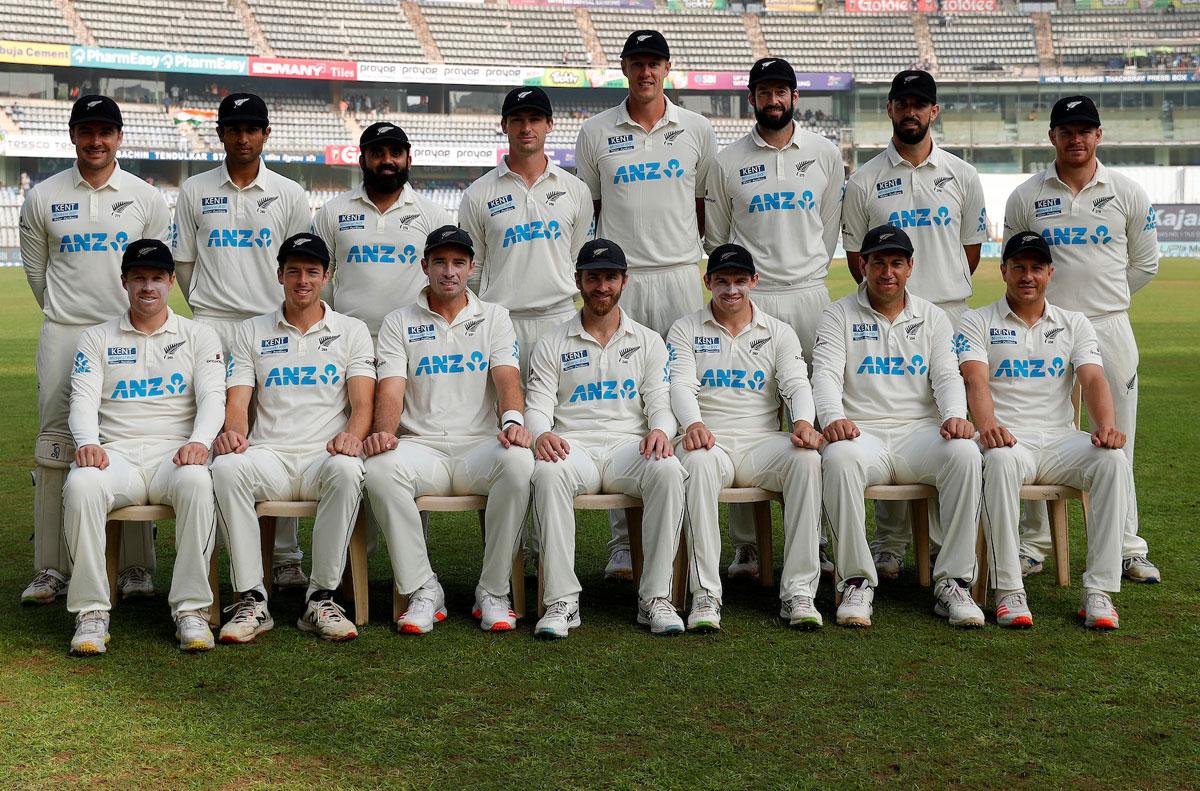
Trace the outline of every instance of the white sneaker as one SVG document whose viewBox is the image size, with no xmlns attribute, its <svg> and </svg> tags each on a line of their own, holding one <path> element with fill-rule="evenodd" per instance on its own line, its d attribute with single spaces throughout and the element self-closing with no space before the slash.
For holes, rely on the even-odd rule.
<svg viewBox="0 0 1200 791">
<path fill-rule="evenodd" d="M 1044 568 L 1043 562 L 1032 557 L 1022 554 L 1018 556 L 1022 577 L 1025 577 L 1042 572 Z"/>
<path fill-rule="evenodd" d="M 646 602 L 639 599 L 637 622 L 641 625 L 649 625 L 652 634 L 663 636 L 677 635 L 684 632 L 684 623 L 675 610 L 668 598 L 659 597 Z"/>
<path fill-rule="evenodd" d="M 497 597 L 477 586 L 475 593 L 475 605 L 471 615 L 480 620 L 480 628 L 485 631 L 496 632 L 511 631 L 516 627 L 517 615 L 511 607 L 509 598 L 505 596 Z"/>
<path fill-rule="evenodd" d="M 877 572 L 877 576 L 881 579 L 892 580 L 898 579 L 903 569 L 903 558 L 895 553 L 888 551 L 882 551 L 874 554 L 874 564 Z"/>
<path fill-rule="evenodd" d="M 631 555 L 629 548 L 619 548 L 612 551 L 604 572 L 605 579 L 617 579 L 629 581 L 633 581 L 633 573 Z"/>
<path fill-rule="evenodd" d="M 821 546 L 819 553 L 819 562 L 822 575 L 833 577 L 835 570 L 835 565 L 828 555 L 825 546 Z"/>
<path fill-rule="evenodd" d="M 76 628 L 70 646 L 70 653 L 75 656 L 90 656 L 104 654 L 110 638 L 109 629 L 110 612 L 101 610 L 95 610 L 79 613 L 76 617 Z"/>
<path fill-rule="evenodd" d="M 539 638 L 556 639 L 567 638 L 570 629 L 581 626 L 578 603 L 570 601 L 557 601 L 548 606 L 545 613 L 535 626 L 535 636 Z"/>
<path fill-rule="evenodd" d="M 1019 591 L 1002 596 L 995 604 L 995 614 L 997 625 L 1007 628 L 1025 629 L 1033 627 L 1032 615 L 1027 603 L 1027 598 L 1024 591 Z"/>
<path fill-rule="evenodd" d="M 131 566 L 120 572 L 117 582 L 118 587 L 122 599 L 147 598 L 153 596 L 155 591 L 152 578 L 147 569 L 140 566 Z"/>
<path fill-rule="evenodd" d="M 175 615 L 176 629 L 175 636 L 181 650 L 187 652 L 199 652 L 211 650 L 214 646 L 214 638 L 208 623 L 208 612 L 205 608 L 200 610 L 182 611 Z"/>
<path fill-rule="evenodd" d="M 803 630 L 814 630 L 823 627 L 823 619 L 812 598 L 804 595 L 798 595 L 781 602 L 780 617 L 788 621 L 788 625 Z"/>
<path fill-rule="evenodd" d="M 406 612 L 396 621 L 397 631 L 403 634 L 424 634 L 430 632 L 436 622 L 443 621 L 447 615 L 443 589 L 435 578 L 425 585 L 432 586 L 420 588 L 411 595 Z"/>
<path fill-rule="evenodd" d="M 838 625 L 852 627 L 868 627 L 872 625 L 871 619 L 873 612 L 873 590 L 864 579 L 859 585 L 847 585 L 842 592 L 842 598 L 837 610 L 836 621 Z"/>
<path fill-rule="evenodd" d="M 984 614 L 971 597 L 969 589 L 957 580 L 949 579 L 938 584 L 934 613 L 941 617 L 948 618 L 949 624 L 956 627 L 975 628 L 982 627 L 985 622 Z"/>
<path fill-rule="evenodd" d="M 1086 628 L 1101 630 L 1115 630 L 1119 628 L 1119 617 L 1110 597 L 1107 593 L 1087 588 L 1084 593 L 1083 601 L 1078 616 L 1083 619 Z"/>
<path fill-rule="evenodd" d="M 1133 582 L 1149 584 L 1155 584 L 1161 582 L 1161 576 L 1157 567 L 1144 556 L 1134 556 L 1122 559 L 1122 576 Z"/>
<path fill-rule="evenodd" d="M 730 580 L 742 578 L 759 579 L 759 554 L 756 546 L 752 544 L 744 544 L 736 546 L 733 560 L 727 569 L 727 576 Z"/>
<path fill-rule="evenodd" d="M 257 636 L 273 628 L 274 622 L 268 610 L 266 601 L 257 599 L 251 592 L 245 592 L 239 600 L 224 608 L 224 612 L 233 612 L 232 618 L 221 627 L 218 640 L 223 643 L 248 643 L 254 641 Z"/>
<path fill-rule="evenodd" d="M 44 605 L 53 603 L 57 598 L 66 595 L 69 585 L 69 579 L 54 569 L 47 568 L 37 572 L 30 583 L 21 594 L 21 603 L 25 605 Z"/>
<path fill-rule="evenodd" d="M 717 598 L 707 593 L 700 593 L 694 597 L 692 605 L 687 622 L 687 631 L 708 632 L 720 631 L 721 603 Z"/>
<path fill-rule="evenodd" d="M 274 588 L 278 591 L 298 589 L 307 589 L 309 581 L 299 562 L 274 566 L 272 570 L 272 580 Z"/>
<path fill-rule="evenodd" d="M 297 622 L 297 626 L 301 631 L 313 633 L 328 641 L 347 641 L 355 639 L 359 634 L 352 620 L 346 616 L 344 608 L 331 598 L 314 598 L 308 600 L 305 612 Z"/>
</svg>

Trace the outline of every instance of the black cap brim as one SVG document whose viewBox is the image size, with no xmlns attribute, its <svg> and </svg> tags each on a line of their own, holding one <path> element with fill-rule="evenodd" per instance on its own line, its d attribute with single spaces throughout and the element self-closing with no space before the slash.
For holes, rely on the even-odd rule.
<svg viewBox="0 0 1200 791">
<path fill-rule="evenodd" d="M 1085 124 L 1091 127 L 1100 127 L 1101 123 L 1098 119 L 1092 116 L 1083 114 L 1074 114 L 1054 120 L 1050 127 L 1052 129 L 1069 124 L 1074 124 L 1078 123 Z"/>
<path fill-rule="evenodd" d="M 89 115 L 70 120 L 68 126 L 72 128 L 84 123 L 97 123 L 111 125 L 119 129 L 123 129 L 123 123 L 109 116 L 99 115 Z"/>
<path fill-rule="evenodd" d="M 217 126 L 226 126 L 237 123 L 250 123 L 259 125 L 265 127 L 269 126 L 269 121 L 266 117 L 249 115 L 237 115 L 218 119 Z"/>
<path fill-rule="evenodd" d="M 614 271 L 627 272 L 628 268 L 627 264 L 609 260 L 599 260 L 595 261 L 588 261 L 584 263 L 576 265 L 576 271 L 603 270 L 610 270 Z"/>
<path fill-rule="evenodd" d="M 900 244 L 891 242 L 879 243 L 873 247 L 860 251 L 859 255 L 864 259 L 868 256 L 874 253 L 887 252 L 895 252 L 904 254 L 907 258 L 913 255 L 913 249 Z"/>
<path fill-rule="evenodd" d="M 446 240 L 448 241 L 439 242 L 425 247 L 423 253 L 423 258 L 428 258 L 431 252 L 444 247 L 456 247 L 466 251 L 473 260 L 475 251 L 472 246 L 458 240 Z"/>
</svg>

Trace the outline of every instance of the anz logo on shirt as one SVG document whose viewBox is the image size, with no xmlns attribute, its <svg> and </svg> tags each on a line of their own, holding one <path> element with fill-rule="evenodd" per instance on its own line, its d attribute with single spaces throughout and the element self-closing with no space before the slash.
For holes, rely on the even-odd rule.
<svg viewBox="0 0 1200 791">
<path fill-rule="evenodd" d="M 577 385 L 569 399 L 569 403 L 573 403 L 603 400 L 635 399 L 638 395 L 634 379 L 626 379 L 620 383 L 615 380 L 604 380 Z"/>
<path fill-rule="evenodd" d="M 406 245 L 401 249 L 391 244 L 363 244 L 351 246 L 347 253 L 346 264 L 354 263 L 359 264 L 371 263 L 415 265 L 418 260 L 417 250 L 413 244 Z"/>
<path fill-rule="evenodd" d="M 1063 245 L 1085 245 L 1089 244 L 1104 245 L 1108 244 L 1112 238 L 1106 225 L 1098 225 L 1093 233 L 1087 226 L 1048 227 L 1042 230 L 1042 235 L 1048 245 L 1052 246 Z"/>
<path fill-rule="evenodd" d="M 1066 367 L 1063 358 L 1056 357 L 1048 363 L 1045 359 L 1018 359 L 1008 358 L 1001 360 L 993 374 L 993 378 L 1052 378 L 1065 376 Z"/>
<path fill-rule="evenodd" d="M 332 364 L 326 364 L 319 375 L 317 366 L 284 366 L 272 368 L 265 379 L 264 387 L 268 388 L 273 387 L 315 386 L 322 384 L 336 384 L 342 380 L 337 371 L 337 367 Z"/>
<path fill-rule="evenodd" d="M 759 213 L 780 210 L 813 210 L 816 204 L 814 193 L 810 190 L 806 190 L 797 197 L 797 192 L 787 191 L 772 192 L 755 195 L 749 204 L 748 213 Z"/>
<path fill-rule="evenodd" d="M 458 374 L 484 372 L 488 367 L 488 363 L 481 352 L 477 350 L 467 356 L 463 354 L 431 355 L 422 357 L 418 362 L 414 377 L 431 376 L 443 374 Z"/>
<path fill-rule="evenodd" d="M 122 379 L 116 383 L 110 397 L 114 400 L 130 400 L 161 397 L 166 395 L 183 394 L 188 387 L 183 374 L 176 372 L 165 383 L 163 377 L 153 377 L 142 379 Z"/>
<path fill-rule="evenodd" d="M 949 209 L 945 206 L 939 206 L 935 208 L 921 207 L 890 212 L 887 223 L 895 227 L 902 228 L 935 226 L 942 227 L 949 227 L 953 221 Z"/>
<path fill-rule="evenodd" d="M 766 381 L 766 373 L 761 370 L 748 371 L 737 369 L 707 369 L 700 378 L 700 387 L 746 389 L 754 391 L 760 391 L 764 389 Z"/>
<path fill-rule="evenodd" d="M 857 370 L 857 374 L 861 375 L 882 376 L 924 376 L 928 370 L 927 363 L 921 355 L 913 355 L 910 361 L 900 356 L 873 356 L 869 355 L 864 357 Z"/>
<path fill-rule="evenodd" d="M 683 177 L 685 172 L 678 159 L 669 159 L 665 165 L 656 161 L 652 162 L 634 163 L 619 166 L 614 173 L 613 184 L 625 184 L 643 181 L 655 181 Z"/>
<path fill-rule="evenodd" d="M 59 253 L 98 252 L 124 251 L 127 246 L 130 237 L 122 230 L 111 237 L 107 233 L 99 232 L 76 234 L 66 234 L 61 237 L 59 249 Z"/>
<path fill-rule="evenodd" d="M 214 229 L 210 232 L 207 242 L 207 248 L 268 248 L 272 246 L 272 237 L 270 229 L 265 227 L 257 230 L 249 229 Z"/>
<path fill-rule="evenodd" d="M 514 245 L 539 239 L 554 240 L 561 238 L 560 224 L 555 220 L 545 222 L 538 220 L 509 227 L 504 231 L 502 247 L 507 248 Z"/>
</svg>

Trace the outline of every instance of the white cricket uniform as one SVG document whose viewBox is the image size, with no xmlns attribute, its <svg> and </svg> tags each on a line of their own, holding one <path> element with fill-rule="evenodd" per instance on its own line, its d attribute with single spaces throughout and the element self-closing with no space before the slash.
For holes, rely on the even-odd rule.
<svg viewBox="0 0 1200 791">
<path fill-rule="evenodd" d="M 577 174 L 590 189 L 593 200 L 602 201 L 595 236 L 616 242 L 626 254 L 630 277 L 621 305 L 634 319 L 664 336 L 675 320 L 702 307 L 703 302 L 696 265 L 703 257 L 694 201 L 703 198 L 708 172 L 719 148 L 709 120 L 666 99 L 666 112 L 649 133 L 629 117 L 625 102 L 588 119 L 581 127 L 576 144 Z"/>
<path fill-rule="evenodd" d="M 780 406 L 787 408 L 789 422 L 814 421 L 814 405 L 800 343 L 792 327 L 765 313 L 752 303 L 752 320 L 735 336 L 715 320 L 710 305 L 677 321 L 668 335 L 672 407 L 681 429 L 702 421 L 717 439 L 714 448 L 688 451 L 677 445 L 688 477 L 686 488 L 690 584 L 692 593 L 706 592 L 720 600 L 723 593 L 719 575 L 721 545 L 717 500 L 721 488 L 755 486 L 784 494 L 785 556 L 779 596 L 786 601 L 797 595 L 814 596 L 819 582 L 818 529 L 820 514 L 820 457 L 817 451 L 794 447 L 789 433 L 778 431 Z"/>
<path fill-rule="evenodd" d="M 593 217 L 591 193 L 583 182 L 549 160 L 543 174 L 528 188 L 523 177 L 509 170 L 506 160 L 471 184 L 464 193 L 458 213 L 459 225 L 469 233 L 475 245 L 476 272 L 472 284 L 483 301 L 498 304 L 508 309 L 520 347 L 520 365 L 523 376 L 528 373 L 528 358 L 542 334 L 574 313 L 575 283 L 575 260 L 581 247 L 591 236 Z"/>
<path fill-rule="evenodd" d="M 1139 352 L 1127 314 L 1133 294 L 1151 281 L 1158 271 L 1157 217 L 1145 191 L 1137 182 L 1098 163 L 1095 175 L 1077 195 L 1057 177 L 1055 164 L 1024 182 L 1011 194 L 1006 205 L 1004 236 L 1006 242 L 1016 231 L 1038 231 L 1049 244 L 1055 269 L 1046 297 L 1060 308 L 1084 313 L 1092 323 L 1100 343 L 1106 377 L 1114 402 L 1117 428 L 1128 436 L 1124 451 L 1132 469 L 1136 436 Z M 1032 512 L 1023 528 L 1022 553 L 1037 558 L 1044 557 L 1051 543 L 1043 506 Z M 1123 528 L 1123 556 L 1145 555 L 1149 547 L 1139 535 L 1136 495 L 1134 491 Z"/>
<path fill-rule="evenodd" d="M 1042 317 L 1030 327 L 1012 312 L 1005 297 L 986 307 L 966 312 L 954 341 L 960 364 L 973 360 L 986 364 L 996 421 L 1018 439 L 1015 446 L 983 450 L 983 521 L 988 543 L 992 587 L 1004 590 L 1023 589 L 1018 547 L 1019 489 L 1022 484 L 1060 484 L 1091 492 L 1087 523 L 1088 559 L 1083 586 L 1111 592 L 1119 591 L 1121 575 L 1121 538 L 1132 483 L 1130 466 L 1121 451 L 1094 447 L 1088 434 L 1075 428 L 1071 395 L 1073 374 L 1083 365 L 1103 366 L 1097 336 L 1083 313 L 1064 310 L 1047 303 Z"/>
<path fill-rule="evenodd" d="M 76 164 L 29 189 L 20 212 L 20 246 L 24 272 L 44 316 L 39 338 L 36 361 L 40 434 L 56 437 L 59 443 L 70 438 L 68 423 L 72 362 L 82 330 L 122 314 L 128 307 L 128 298 L 120 283 L 120 262 L 127 243 L 149 237 L 167 242 L 170 212 L 160 192 L 138 177 L 123 170 L 118 163 L 106 183 L 94 190 L 81 174 Z M 34 540 L 34 564 L 36 569 L 53 568 L 69 576 L 72 570 L 63 537 L 61 511 L 55 507 L 46 512 L 39 505 L 44 498 L 60 502 L 58 492 L 35 497 Z M 125 527 L 120 565 L 154 568 L 153 532 L 150 523 L 134 523 Z M 37 472 L 44 484 L 58 488 L 72 453 L 63 453 L 61 475 L 44 467 Z"/>
<path fill-rule="evenodd" d="M 271 500 L 319 500 L 313 530 L 313 559 L 308 593 L 338 589 L 360 500 L 364 472 L 361 458 L 327 452 L 326 443 L 346 428 L 350 405 L 346 382 L 355 377 L 375 378 L 374 351 L 366 324 L 338 313 L 324 304 L 324 317 L 304 333 L 286 321 L 282 308 L 243 322 L 229 358 L 227 387 L 248 386 L 255 389 L 258 410 L 248 438 L 251 447 L 243 453 L 218 456 L 211 465 L 220 524 L 231 558 L 231 581 L 236 592 L 257 590 L 265 595 L 259 533 L 254 503 Z"/>
<path fill-rule="evenodd" d="M 82 332 L 72 372 L 70 427 L 76 446 L 101 445 L 110 461 L 106 469 L 73 466 L 63 492 L 66 534 L 74 566 L 66 603 L 70 613 L 110 609 L 111 596 L 105 562 L 106 518 L 110 510 L 128 505 L 163 504 L 174 507 L 176 556 L 169 597 L 172 612 L 206 609 L 213 603 L 207 573 L 216 538 L 212 479 L 207 464 L 176 466 L 171 459 L 186 442 L 210 447 L 224 421 L 225 364 L 217 337 L 208 328 L 168 311 L 166 323 L 149 335 L 134 329 L 127 314 Z"/>
<path fill-rule="evenodd" d="M 981 487 L 980 452 L 975 442 L 963 439 L 944 440 L 939 433 L 941 424 L 951 418 L 966 418 L 966 394 L 953 349 L 952 329 L 944 310 L 907 291 L 904 309 L 893 322 L 871 308 L 865 285 L 860 285 L 857 291 L 833 303 L 824 311 L 814 352 L 813 392 L 818 419 L 824 427 L 839 419 L 851 419 L 861 431 L 860 437 L 823 445 L 823 502 L 833 528 L 838 590 L 842 589 L 847 579 L 865 577 L 873 588 L 879 582 L 865 534 L 864 487 L 880 484 L 924 483 L 938 488 L 942 520 L 930 523 L 931 542 L 941 546 L 933 573 L 935 581 L 950 579 L 973 580 L 976 571 L 975 546 Z"/>
<path fill-rule="evenodd" d="M 533 476 L 534 525 L 539 535 L 545 579 L 543 603 L 547 606 L 557 601 L 577 601 L 581 588 L 574 570 L 575 544 L 574 496 L 583 494 L 620 493 L 644 499 L 643 537 L 644 565 L 639 591 L 641 601 L 670 597 L 674 556 L 677 550 L 685 504 L 685 471 L 676 456 L 648 460 L 639 453 L 639 444 L 649 431 L 658 429 L 672 439 L 678 425 L 670 406 L 668 352 L 660 335 L 639 324 L 622 310 L 618 329 L 604 346 L 583 329 L 580 314 L 546 334 L 533 352 L 526 404 L 526 423 L 535 437 L 552 430 L 570 445 L 567 459 L 556 462 L 536 461 Z"/>
<path fill-rule="evenodd" d="M 410 184 L 406 184 L 396 201 L 382 213 L 370 199 L 361 184 L 332 198 L 317 211 L 312 222 L 313 232 L 324 240 L 330 252 L 333 274 L 330 289 L 330 303 L 335 310 L 366 322 L 373 338 L 377 335 L 384 318 L 390 312 L 413 302 L 427 282 L 420 263 L 426 239 L 433 230 L 453 223 L 447 211 L 415 191 Z"/>
<path fill-rule="evenodd" d="M 764 142 L 757 128 L 720 152 L 707 180 L 705 223 L 705 248 L 710 251 L 721 244 L 736 243 L 746 248 L 753 256 L 760 279 L 753 301 L 762 310 L 793 327 L 809 360 L 821 311 L 830 302 L 825 280 L 839 238 L 845 171 L 839 149 L 827 139 L 795 124 L 792 139 L 780 150 Z"/>
<path fill-rule="evenodd" d="M 435 577 L 429 561 L 425 536 L 415 498 L 427 495 L 487 495 L 485 542 L 480 587 L 496 597 L 508 596 L 513 557 L 528 507 L 533 458 L 529 449 L 500 445 L 497 392 L 489 372 L 500 366 L 518 367 L 519 357 L 515 335 L 505 308 L 483 301 L 467 290 L 467 305 L 449 322 L 429 308 L 428 289 L 422 291 L 416 302 L 387 315 L 378 337 L 378 376 L 382 381 L 396 376 L 405 379 L 404 405 L 396 433 L 401 440 L 396 448 L 366 459 L 366 493 L 376 520 L 385 534 L 399 592 L 408 596 Z"/>
</svg>

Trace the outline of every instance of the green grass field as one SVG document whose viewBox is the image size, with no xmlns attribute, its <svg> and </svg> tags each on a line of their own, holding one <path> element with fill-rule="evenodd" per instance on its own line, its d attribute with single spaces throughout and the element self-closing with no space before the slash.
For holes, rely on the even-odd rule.
<svg viewBox="0 0 1200 791">
<path fill-rule="evenodd" d="M 272 601 L 277 628 L 255 644 L 188 656 L 176 650 L 165 597 L 173 555 L 170 523 L 160 526 L 156 599 L 117 608 L 108 655 L 89 661 L 65 653 L 74 622 L 63 606 L 21 608 L 17 597 L 31 574 L 31 450 L 37 422 L 33 363 L 39 317 L 19 269 L 0 270 L 0 324 L 8 340 L 0 357 L 0 461 L 0 536 L 9 548 L 0 563 L 0 785 L 6 787 L 469 787 L 571 788 L 925 787 L 1186 788 L 1200 783 L 1200 565 L 1197 397 L 1200 393 L 1200 266 L 1175 259 L 1137 299 L 1134 321 L 1142 352 L 1138 479 L 1143 531 L 1166 581 L 1162 586 L 1126 587 L 1117 599 L 1123 626 L 1116 634 L 1089 634 L 1074 619 L 1084 546 L 1077 509 L 1072 510 L 1073 588 L 1053 588 L 1052 570 L 1028 581 L 1037 626 L 1030 632 L 955 632 L 932 614 L 932 594 L 918 587 L 912 571 L 877 592 L 875 628 L 799 633 L 780 625 L 776 592 L 738 584 L 727 587 L 722 634 L 659 639 L 634 626 L 633 587 L 602 580 L 608 524 L 602 513 L 580 519 L 579 557 L 584 625 L 565 641 L 547 644 L 531 638 L 531 619 L 506 636 L 480 633 L 468 613 L 479 565 L 479 535 L 472 518 L 436 514 L 431 530 L 432 559 L 446 589 L 451 617 L 427 637 L 403 639 L 388 628 L 391 575 L 384 552 L 372 558 L 372 622 L 352 644 L 328 645 L 295 630 L 300 596 Z M 995 261 L 978 273 L 976 306 L 1001 294 Z M 839 262 L 830 278 L 835 297 L 848 292 L 851 282 Z M 824 584 L 817 603 L 832 621 L 832 592 Z"/>
</svg>

